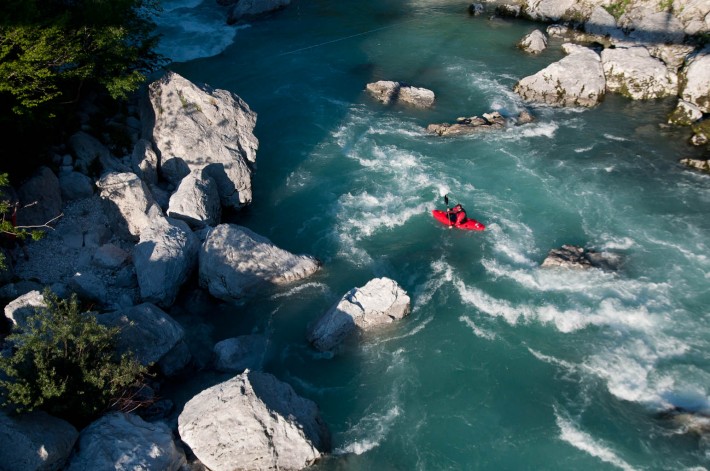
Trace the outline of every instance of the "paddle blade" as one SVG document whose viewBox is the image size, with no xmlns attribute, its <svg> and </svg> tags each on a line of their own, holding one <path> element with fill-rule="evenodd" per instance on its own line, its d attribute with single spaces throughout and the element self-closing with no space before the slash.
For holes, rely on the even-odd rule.
<svg viewBox="0 0 710 471">
<path fill-rule="evenodd" d="M 448 207 L 449 202 L 448 195 L 444 195 L 445 206 L 446 204 Z"/>
</svg>

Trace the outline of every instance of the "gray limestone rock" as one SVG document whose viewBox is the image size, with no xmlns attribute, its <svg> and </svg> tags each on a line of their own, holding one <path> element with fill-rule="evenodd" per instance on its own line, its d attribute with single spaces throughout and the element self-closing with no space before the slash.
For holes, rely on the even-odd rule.
<svg viewBox="0 0 710 471">
<path fill-rule="evenodd" d="M 260 370 L 266 350 L 266 337 L 259 335 L 247 335 L 223 340 L 215 344 L 213 351 L 215 368 L 219 371 L 226 372 L 235 372 L 242 373 L 245 369 L 256 370 Z"/>
<path fill-rule="evenodd" d="M 601 54 L 601 59 L 608 91 L 620 93 L 629 98 L 637 100 L 653 99 L 676 95 L 678 90 L 678 82 L 677 75 L 668 69 L 664 63 L 650 55 L 649 51 L 642 46 L 625 48 L 604 49 Z"/>
<path fill-rule="evenodd" d="M 685 166 L 693 169 L 708 173 L 710 173 L 710 160 L 692 159 L 690 158 L 680 159 L 680 163 Z"/>
<path fill-rule="evenodd" d="M 146 470 L 179 471 L 186 463 L 184 452 L 178 447 L 168 426 L 161 422 L 147 422 L 135 415 L 117 412 L 112 412 L 95 421 L 81 432 L 77 449 L 68 466 L 66 471 L 105 470 L 127 471 Z"/>
<path fill-rule="evenodd" d="M 76 158 L 75 164 L 75 168 L 82 173 L 89 175 L 100 168 L 109 172 L 120 172 L 131 171 L 128 167 L 112 156 L 107 147 L 102 144 L 99 140 L 83 131 L 80 131 L 69 138 L 68 144 Z"/>
<path fill-rule="evenodd" d="M 132 170 L 145 182 L 150 185 L 155 185 L 158 181 L 158 157 L 154 150 L 153 150 L 151 142 L 145 139 L 140 139 L 134 147 L 131 157 Z"/>
<path fill-rule="evenodd" d="M 215 227 L 208 235 L 199 254 L 199 278 L 200 286 L 207 289 L 212 296 L 227 301 L 237 300 L 263 286 L 284 284 L 308 277 L 319 269 L 320 264 L 315 258 L 305 255 L 295 255 L 274 245 L 270 240 L 243 227 L 231 224 L 222 224 Z"/>
<path fill-rule="evenodd" d="M 178 419 L 178 428 L 181 439 L 187 444 L 202 463 L 213 471 L 250 470 L 300 470 L 314 463 L 330 446 L 330 436 L 315 403 L 297 395 L 289 385 L 268 374 L 248 370 L 234 378 L 205 390 L 191 399 L 185 406 Z"/>
<path fill-rule="evenodd" d="M 475 116 L 469 117 L 458 117 L 455 123 L 438 123 L 427 125 L 427 132 L 441 136 L 453 136 L 473 134 L 485 131 L 504 129 L 507 120 L 498 112 L 495 111 L 490 113 L 484 113 L 482 117 Z"/>
<path fill-rule="evenodd" d="M 600 57 L 596 52 L 588 48 L 567 43 L 562 46 L 569 55 L 545 68 L 534 75 L 523 78 L 515 85 L 514 90 L 525 100 L 544 103 L 556 106 L 569 106 L 592 107 L 599 103 L 604 95 L 606 83 Z M 581 71 L 586 71 L 582 75 Z"/>
<path fill-rule="evenodd" d="M 93 263 L 100 267 L 111 269 L 118 269 L 127 261 L 130 256 L 128 252 L 117 246 L 109 243 L 103 245 L 96 250 L 93 255 Z"/>
<path fill-rule="evenodd" d="M 221 215 L 221 205 L 215 181 L 201 169 L 196 169 L 182 179 L 176 191 L 171 196 L 167 213 L 169 217 L 182 220 L 192 227 L 198 229 L 219 224 Z"/>
<path fill-rule="evenodd" d="M 316 348 L 322 351 L 331 351 L 359 329 L 368 330 L 378 326 L 391 323 L 404 317 L 410 312 L 410 299 L 406 292 L 393 280 L 386 278 L 377 278 L 369 281 L 364 287 L 355 288 L 345 294 L 341 300 L 329 309 L 309 330 L 308 339 Z"/>
<path fill-rule="evenodd" d="M 433 91 L 423 88 L 410 86 L 401 82 L 387 81 L 379 81 L 372 83 L 368 83 L 366 87 L 367 92 L 376 99 L 387 105 L 401 102 L 422 108 L 427 108 L 432 106 L 435 100 L 435 95 Z"/>
<path fill-rule="evenodd" d="M 689 125 L 699 120 L 703 117 L 703 113 L 701 109 L 695 105 L 684 100 L 680 99 L 674 110 L 669 117 L 668 121 L 670 124 L 683 125 Z"/>
<path fill-rule="evenodd" d="M 168 72 L 164 77 L 149 85 L 149 105 L 143 113 L 143 120 L 149 128 L 143 133 L 152 136 L 154 146 L 160 157 L 160 170 L 163 177 L 176 186 L 192 170 L 205 168 L 207 173 L 216 181 L 222 205 L 226 207 L 239 208 L 251 202 L 252 197 L 251 182 L 252 166 L 255 162 L 258 141 L 252 132 L 256 123 L 256 115 L 242 99 L 227 90 L 212 89 L 207 86 L 199 87 L 174 72 Z"/>
<path fill-rule="evenodd" d="M 66 462 L 79 435 L 78 431 L 69 423 L 61 419 L 53 417 L 43 412 L 37 411 L 15 416 L 9 416 L 0 411 L 0 455 L 2 459 L 0 463 L 0 469 L 11 471 L 15 470 L 28 471 L 53 471 L 63 469 Z"/>
<path fill-rule="evenodd" d="M 151 208 L 155 208 L 162 213 L 145 183 L 135 174 L 130 172 L 122 173 L 109 173 L 103 176 L 97 183 L 104 208 L 113 230 L 121 236 L 134 241 L 139 238 L 144 227 L 150 226 L 151 220 L 148 216 L 148 212 Z"/>
<path fill-rule="evenodd" d="M 46 306 L 44 298 L 41 292 L 37 290 L 34 290 L 20 296 L 5 306 L 4 311 L 6 317 L 17 327 L 22 328 L 26 325 L 27 320 L 30 316 L 34 315 L 37 308 L 42 308 Z"/>
<path fill-rule="evenodd" d="M 121 327 L 118 339 L 118 348 L 121 353 L 130 350 L 141 364 L 146 365 L 165 362 L 171 366 L 170 372 L 177 371 L 186 365 L 189 360 L 185 358 L 185 353 L 179 345 L 183 342 L 185 334 L 184 329 L 171 317 L 159 308 L 151 303 L 144 303 L 139 305 L 109 313 L 97 315 L 97 320 L 104 325 Z M 180 361 L 176 362 L 170 362 L 170 356 L 174 356 Z"/>
<path fill-rule="evenodd" d="M 183 221 L 163 217 L 157 208 L 153 208 L 149 213 L 150 223 L 142 229 L 139 243 L 133 248 L 133 261 L 135 268 L 142 299 L 166 307 L 172 304 L 180 288 L 192 272 L 196 264 L 199 245 L 197 238 Z"/>
<path fill-rule="evenodd" d="M 18 194 L 20 205 L 17 214 L 17 224 L 21 226 L 40 226 L 52 221 L 56 225 L 56 219 L 62 214 L 62 202 L 61 191 L 59 181 L 55 174 L 47 167 L 40 167 L 32 177 L 19 187 Z"/>
<path fill-rule="evenodd" d="M 89 272 L 77 272 L 69 281 L 69 289 L 77 294 L 79 297 L 100 303 L 105 305 L 108 301 L 108 293 L 106 285 L 96 274 Z"/>
<path fill-rule="evenodd" d="M 91 197 L 94 191 L 94 184 L 92 179 L 81 173 L 73 171 L 59 176 L 59 183 L 61 191 L 62 199 L 66 201 Z"/>
<path fill-rule="evenodd" d="M 553 267 L 571 268 L 576 269 L 599 268 L 610 270 L 615 270 L 620 264 L 620 259 L 618 255 L 609 253 L 590 251 L 582 247 L 565 244 L 560 249 L 551 249 L 541 266 L 546 268 Z"/>
<path fill-rule="evenodd" d="M 687 65 L 681 72 L 685 79 L 684 81 L 685 85 L 681 93 L 681 98 L 686 101 L 698 107 L 704 113 L 710 113 L 710 45 L 706 47 L 692 56 Z"/>
<path fill-rule="evenodd" d="M 547 46 L 547 39 L 544 33 L 540 30 L 536 29 L 522 38 L 518 44 L 519 48 L 529 53 L 534 54 L 538 54 L 545 50 Z"/>
</svg>

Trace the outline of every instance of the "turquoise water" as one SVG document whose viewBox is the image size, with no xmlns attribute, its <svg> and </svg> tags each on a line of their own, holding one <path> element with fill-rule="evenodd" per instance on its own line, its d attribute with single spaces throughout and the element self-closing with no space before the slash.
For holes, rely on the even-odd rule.
<svg viewBox="0 0 710 471">
<path fill-rule="evenodd" d="M 208 314 L 180 319 L 208 339 L 193 345 L 196 356 L 208 357 L 212 342 L 257 331 L 268 336 L 269 346 L 263 367 L 318 404 L 333 434 L 334 452 L 314 467 L 321 470 L 592 469 L 701 469 L 710 466 L 710 444 L 658 414 L 675 406 L 697 411 L 708 411 L 710 267 L 710 177 L 682 170 L 677 159 L 698 154 L 687 145 L 688 131 L 659 127 L 674 101 L 636 103 L 610 95 L 600 107 L 586 111 L 531 107 L 537 122 L 473 137 L 437 138 L 422 132 L 425 125 L 496 110 L 513 117 L 528 106 L 510 91 L 515 82 L 561 57 L 558 42 L 537 58 L 516 50 L 515 42 L 534 27 L 532 23 L 497 21 L 467 15 L 465 1 L 299 1 L 266 19 L 228 28 L 222 25 L 223 13 L 210 0 L 165 3 L 172 27 L 166 31 L 163 50 L 181 60 L 170 67 L 191 80 L 236 92 L 259 114 L 255 133 L 260 140 L 252 208 L 233 218 L 291 252 L 312 254 L 324 262 L 323 271 L 306 281 L 264 294 L 239 306 L 217 305 Z M 305 340 L 306 328 L 345 293 L 379 275 L 396 279 L 411 295 L 414 309 L 407 319 L 363 338 L 334 357 L 318 353 Z M 538 268 L 548 251 L 567 242 L 616 253 L 624 259 L 619 272 L 545 270 Z M 430 88 L 438 95 L 434 109 L 424 111 L 375 103 L 363 92 L 366 83 L 381 79 L 398 80 Z M 488 227 L 482 234 L 450 230 L 433 221 L 429 210 L 442 206 L 445 192 Z M 181 393 L 198 389 L 215 378 L 199 377 Z"/>
</svg>

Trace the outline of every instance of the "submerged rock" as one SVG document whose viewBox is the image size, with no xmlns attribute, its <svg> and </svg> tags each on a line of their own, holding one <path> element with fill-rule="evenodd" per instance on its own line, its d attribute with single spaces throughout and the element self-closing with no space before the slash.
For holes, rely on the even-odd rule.
<svg viewBox="0 0 710 471">
<path fill-rule="evenodd" d="M 506 119 L 498 112 L 495 111 L 490 113 L 484 113 L 482 117 L 475 116 L 471 117 L 458 117 L 456 123 L 450 124 L 451 123 L 431 124 L 427 126 L 427 132 L 441 136 L 449 136 L 473 134 L 478 132 L 501 129 L 505 127 L 506 123 Z"/>
<path fill-rule="evenodd" d="M 710 173 L 710 160 L 707 160 L 686 158 L 680 160 L 680 163 L 686 167 L 705 172 Z"/>
<path fill-rule="evenodd" d="M 178 428 L 180 436 L 203 464 L 214 471 L 281 469 L 279 470 L 300 470 L 314 463 L 330 446 L 330 435 L 315 403 L 296 394 L 292 387 L 269 374 L 247 370 L 234 378 L 205 390 L 188 401 L 178 419 Z"/>
<path fill-rule="evenodd" d="M 348 337 L 354 334 L 358 329 L 368 330 L 378 326 L 391 323 L 406 316 L 410 310 L 410 299 L 406 292 L 393 280 L 386 278 L 377 278 L 370 281 L 363 287 L 353 289 L 347 293 L 318 320 L 309 331 L 308 340 L 318 349 L 324 351 L 332 350 Z"/>
<path fill-rule="evenodd" d="M 579 269 L 596 268 L 600 268 L 610 270 L 614 270 L 620 265 L 620 259 L 616 254 L 606 253 L 601 253 L 587 250 L 582 247 L 571 245 L 564 245 L 560 248 L 550 250 L 541 267 L 558 267 Z"/>
<path fill-rule="evenodd" d="M 388 81 L 380 81 L 367 84 L 366 89 L 371 96 L 387 105 L 402 102 L 422 108 L 432 107 L 435 99 L 435 95 L 433 91 L 424 88 L 414 87 L 400 82 Z"/>
</svg>

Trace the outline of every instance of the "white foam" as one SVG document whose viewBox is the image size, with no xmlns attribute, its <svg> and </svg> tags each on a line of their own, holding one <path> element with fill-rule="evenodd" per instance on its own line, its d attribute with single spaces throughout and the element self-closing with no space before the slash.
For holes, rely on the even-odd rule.
<svg viewBox="0 0 710 471">
<path fill-rule="evenodd" d="M 495 333 L 486 330 L 479 327 L 467 316 L 462 315 L 458 319 L 471 328 L 475 335 L 481 338 L 488 340 L 494 340 L 496 337 Z"/>
<path fill-rule="evenodd" d="M 548 122 L 546 123 L 542 123 L 530 124 L 522 126 L 518 128 L 510 128 L 519 130 L 519 135 L 526 138 L 531 137 L 541 137 L 554 138 L 555 134 L 559 127 L 555 122 Z"/>
<path fill-rule="evenodd" d="M 303 284 L 295 286 L 282 293 L 277 293 L 272 295 L 272 299 L 277 299 L 285 297 L 291 297 L 296 294 L 300 293 L 304 291 L 308 291 L 310 296 L 313 291 L 318 291 L 325 294 L 330 292 L 330 288 L 326 284 L 318 282 L 308 282 Z"/>
<path fill-rule="evenodd" d="M 366 437 L 354 440 L 336 449 L 332 452 L 337 455 L 352 453 L 359 455 L 376 448 L 383 440 L 401 413 L 399 407 L 395 406 L 383 414 L 372 413 L 362 418 L 359 422 L 346 432 L 346 435 L 366 435 Z"/>
<path fill-rule="evenodd" d="M 569 419 L 561 416 L 555 407 L 555 416 L 557 425 L 560 430 L 560 439 L 580 450 L 603 461 L 626 471 L 633 471 L 635 468 L 618 456 L 611 447 L 607 446 L 603 441 L 596 439 L 589 434 L 581 430 Z"/>
<path fill-rule="evenodd" d="M 591 150 L 596 146 L 592 145 L 590 146 L 581 148 L 577 148 L 573 150 L 577 153 L 583 153 L 587 152 Z"/>
<path fill-rule="evenodd" d="M 628 141 L 630 140 L 624 137 L 618 136 L 606 133 L 602 135 L 606 138 L 606 139 L 616 141 L 623 142 Z"/>
<path fill-rule="evenodd" d="M 579 368 L 579 366 L 569 362 L 550 356 L 544 354 L 529 347 L 528 346 L 528 351 L 537 359 L 546 363 L 554 365 L 562 368 L 571 372 L 577 371 Z"/>
</svg>

